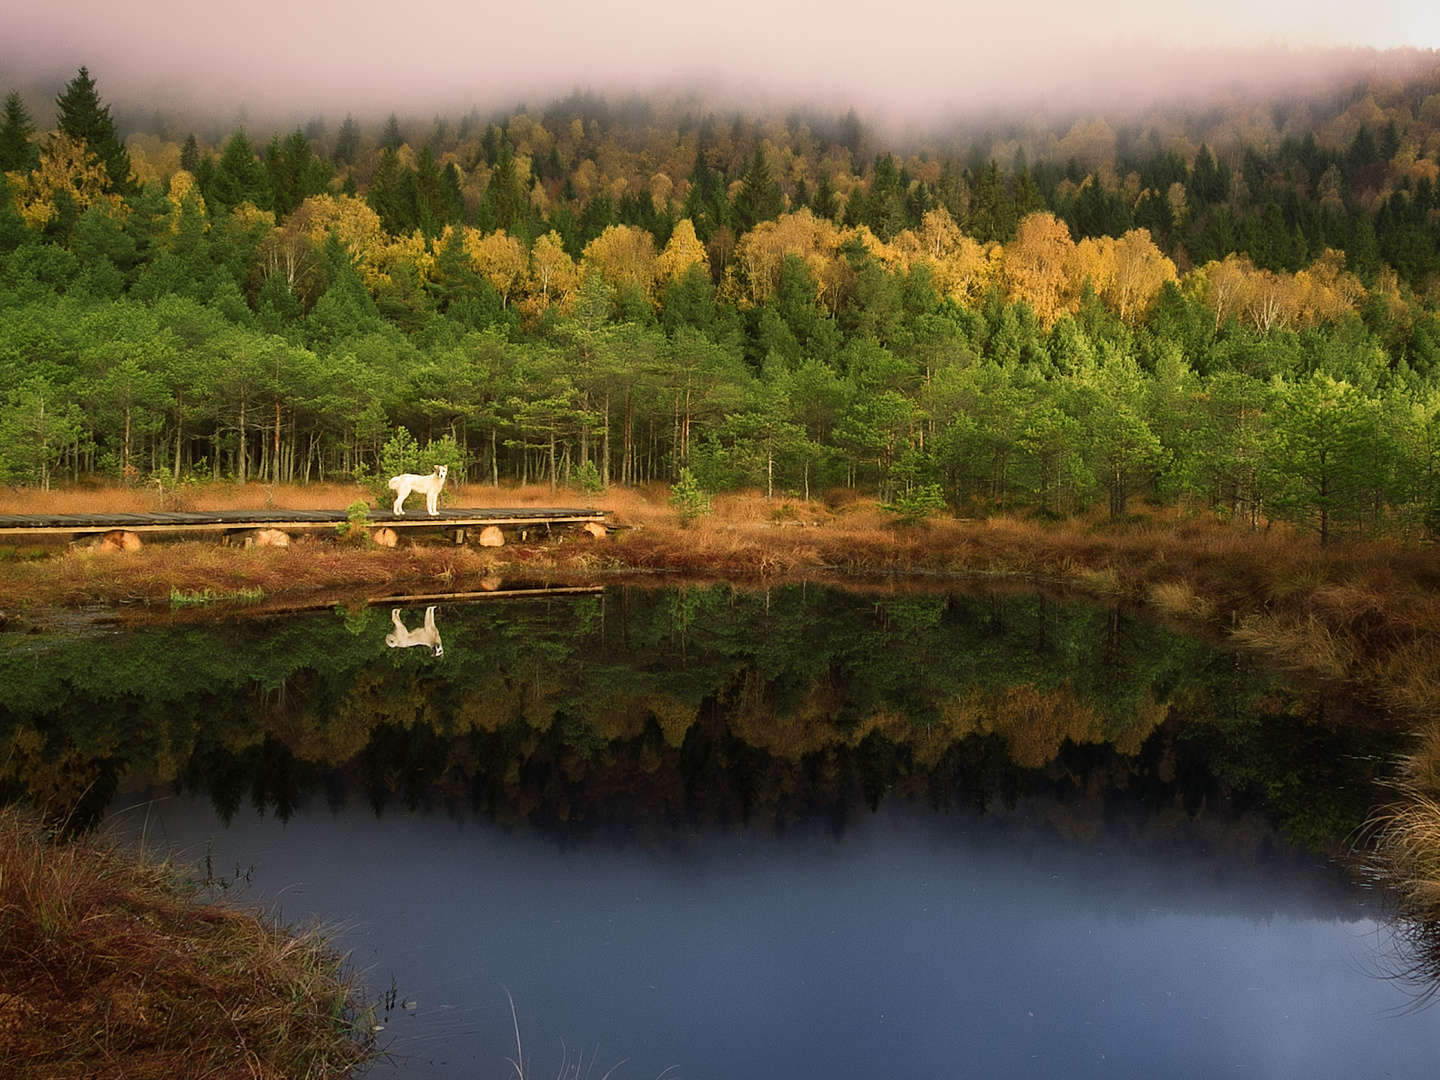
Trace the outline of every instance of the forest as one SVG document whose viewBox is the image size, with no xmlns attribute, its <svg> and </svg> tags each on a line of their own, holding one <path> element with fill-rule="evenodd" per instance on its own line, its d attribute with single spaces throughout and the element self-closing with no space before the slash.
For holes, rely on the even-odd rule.
<svg viewBox="0 0 1440 1080">
<path fill-rule="evenodd" d="M 1124 518 L 1133 498 L 1213 512 L 1251 526 L 1287 519 L 1321 537 L 1440 531 L 1440 66 L 1430 56 L 1311 94 L 1161 108 L 1121 122 L 1089 115 L 1049 128 L 1037 120 L 908 147 L 889 145 L 857 115 L 740 112 L 579 92 L 539 108 L 371 125 L 315 119 L 289 132 L 182 132 L 161 118 L 123 135 L 85 67 L 54 101 L 53 128 L 13 90 L 5 99 L 0 144 L 0 482 L 45 487 L 61 483 L 309 482 L 446 463 L 469 483 L 637 484 L 688 477 L 711 492 L 744 487 L 805 499 L 844 486 L 890 501 L 919 492 L 967 511 L 1008 509 L 1058 517 L 1098 506 Z"/>
</svg>

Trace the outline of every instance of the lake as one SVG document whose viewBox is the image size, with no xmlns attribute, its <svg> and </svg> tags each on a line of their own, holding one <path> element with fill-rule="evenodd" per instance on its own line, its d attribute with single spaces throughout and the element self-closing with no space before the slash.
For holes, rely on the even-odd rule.
<svg viewBox="0 0 1440 1080">
<path fill-rule="evenodd" d="M 1396 964 L 1377 899 L 1331 861 L 1377 796 L 1373 781 L 1403 745 L 1395 726 L 1333 690 L 1297 685 L 1243 656 L 1118 611 L 1030 596 L 795 588 L 610 589 L 600 593 L 214 622 L 179 613 L 167 626 L 0 637 L 7 792 L 63 803 L 211 868 L 248 899 L 277 905 L 286 921 L 329 923 L 378 994 L 395 991 L 374 1076 L 497 1078 L 515 1075 L 515 1007 L 527 1075 L 714 1080 L 792 1076 L 1167 1077 L 1426 1076 L 1438 1046 L 1435 1013 L 1410 1008 L 1416 989 L 1387 976 Z"/>
</svg>

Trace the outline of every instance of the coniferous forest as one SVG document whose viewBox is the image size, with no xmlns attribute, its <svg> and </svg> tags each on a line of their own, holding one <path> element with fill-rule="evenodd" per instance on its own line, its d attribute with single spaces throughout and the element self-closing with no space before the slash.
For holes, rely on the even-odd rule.
<svg viewBox="0 0 1440 1080">
<path fill-rule="evenodd" d="M 374 124 L 319 118 L 293 130 L 192 133 L 156 120 L 123 133 L 87 68 L 43 112 L 8 94 L 0 136 L 0 483 L 43 486 L 100 479 L 301 482 L 369 474 L 404 457 L 448 462 L 470 482 L 645 483 L 690 474 L 709 491 L 741 487 L 806 496 L 843 485 L 888 498 L 919 489 L 962 505 L 1065 515 L 1098 505 L 1121 517 L 1134 498 L 1215 511 L 1244 523 L 1289 519 L 1321 537 L 1440 529 L 1440 64 L 1424 57 L 1310 93 L 1161 107 L 1121 121 L 1094 115 L 1019 123 L 893 146 L 857 113 L 745 113 L 673 101 L 576 94 L 540 107 Z"/>
</svg>

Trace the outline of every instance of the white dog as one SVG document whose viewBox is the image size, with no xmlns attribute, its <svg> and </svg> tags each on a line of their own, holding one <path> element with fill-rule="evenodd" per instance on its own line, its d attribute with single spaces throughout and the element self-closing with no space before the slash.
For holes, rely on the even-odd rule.
<svg viewBox="0 0 1440 1080">
<path fill-rule="evenodd" d="M 404 516 L 403 503 L 411 492 L 425 493 L 427 513 L 432 517 L 438 514 L 437 504 L 439 495 L 446 481 L 447 469 L 446 465 L 436 465 L 431 475 L 403 474 L 391 478 L 388 482 L 388 487 L 397 492 L 392 511 L 396 516 Z"/>
<path fill-rule="evenodd" d="M 432 647 L 434 657 L 443 657 L 443 645 L 435 621 L 436 606 L 429 606 L 426 611 L 423 626 L 408 631 L 401 620 L 399 608 L 392 609 L 392 621 L 395 633 L 386 634 L 385 643 L 392 648 L 405 648 L 420 645 Z"/>
</svg>

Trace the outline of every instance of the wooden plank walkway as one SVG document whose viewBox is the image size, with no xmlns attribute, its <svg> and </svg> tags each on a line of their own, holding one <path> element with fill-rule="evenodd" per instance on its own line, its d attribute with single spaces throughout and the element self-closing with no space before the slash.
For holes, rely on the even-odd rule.
<svg viewBox="0 0 1440 1080">
<path fill-rule="evenodd" d="M 346 510 L 232 510 L 195 512 L 164 512 L 141 514 L 60 514 L 0 515 L 0 535 L 102 533 L 116 530 L 159 533 L 226 533 L 259 529 L 298 530 L 331 529 L 349 522 Z M 453 530 L 492 526 L 523 529 L 605 522 L 607 510 L 570 508 L 443 508 L 434 518 L 424 513 L 423 508 L 398 517 L 387 510 L 370 509 L 369 522 L 375 526 Z"/>
</svg>

